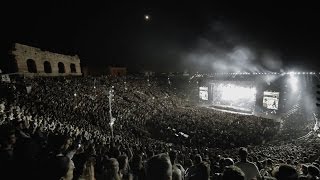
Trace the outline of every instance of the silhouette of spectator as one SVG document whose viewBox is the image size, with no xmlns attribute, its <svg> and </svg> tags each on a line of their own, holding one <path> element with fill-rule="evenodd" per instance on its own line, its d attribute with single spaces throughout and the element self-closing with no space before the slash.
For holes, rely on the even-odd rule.
<svg viewBox="0 0 320 180">
<path fill-rule="evenodd" d="M 73 172 L 75 167 L 73 162 L 69 157 L 65 156 L 56 156 L 49 160 L 49 168 L 47 169 L 47 173 L 45 179 L 54 180 L 72 180 L 73 176 Z"/>
<path fill-rule="evenodd" d="M 243 171 L 239 168 L 235 166 L 226 166 L 224 170 L 222 176 L 222 180 L 245 180 L 245 175 Z"/>
<path fill-rule="evenodd" d="M 242 147 L 239 149 L 239 153 L 240 161 L 236 163 L 235 162 L 235 166 L 239 167 L 244 173 L 245 175 L 245 179 L 250 180 L 254 178 L 261 179 L 261 176 L 259 171 L 257 167 L 254 163 L 248 161 L 247 159 L 248 153 L 246 148 Z"/>
<path fill-rule="evenodd" d="M 276 174 L 273 176 L 275 176 L 277 180 L 298 180 L 298 177 L 299 179 L 298 173 L 295 168 L 289 165 L 283 164 L 285 165 L 280 165 L 278 169 L 279 170 L 276 170 L 274 174 Z"/>
<path fill-rule="evenodd" d="M 154 156 L 147 161 L 146 170 L 146 179 L 149 180 L 171 180 L 172 178 L 172 167 L 169 156 L 166 154 L 162 153 Z"/>
</svg>

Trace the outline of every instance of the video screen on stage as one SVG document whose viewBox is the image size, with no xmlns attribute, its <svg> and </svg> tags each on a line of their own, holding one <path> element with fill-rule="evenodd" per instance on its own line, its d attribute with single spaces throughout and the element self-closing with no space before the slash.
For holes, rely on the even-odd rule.
<svg viewBox="0 0 320 180">
<path fill-rule="evenodd" d="M 253 112 L 255 106 L 256 98 L 256 87 L 255 87 L 253 82 L 251 81 L 214 81 L 212 82 L 211 83 L 211 90 L 213 98 L 212 104 L 216 106 L 239 109 Z"/>
<path fill-rule="evenodd" d="M 264 91 L 263 102 L 263 107 L 268 108 L 266 109 L 278 110 L 279 96 L 279 92 L 272 92 Z"/>
<path fill-rule="evenodd" d="M 208 87 L 199 87 L 199 96 L 201 100 L 208 100 Z"/>
</svg>

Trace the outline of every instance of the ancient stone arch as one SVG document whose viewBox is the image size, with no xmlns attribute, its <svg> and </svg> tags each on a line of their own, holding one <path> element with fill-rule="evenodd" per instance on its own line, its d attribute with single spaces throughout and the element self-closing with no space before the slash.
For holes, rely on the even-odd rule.
<svg viewBox="0 0 320 180">
<path fill-rule="evenodd" d="M 51 65 L 49 61 L 45 61 L 44 64 L 44 72 L 47 73 L 52 73 L 52 69 Z"/>
<path fill-rule="evenodd" d="M 15 58 L 14 59 L 16 63 L 17 67 L 17 72 L 21 74 L 27 75 L 46 76 L 64 76 L 73 75 L 77 76 L 82 75 L 80 64 L 80 58 L 76 55 L 73 56 L 60 54 L 42 50 L 34 47 L 16 43 L 12 52 Z M 59 65 L 60 62 L 63 65 Z"/>
<path fill-rule="evenodd" d="M 27 59 L 26 64 L 27 64 L 28 72 L 31 73 L 37 73 L 37 67 L 35 61 L 32 59 Z"/>
<path fill-rule="evenodd" d="M 58 64 L 58 72 L 61 73 L 65 73 L 65 68 L 64 63 L 60 62 Z"/>
</svg>

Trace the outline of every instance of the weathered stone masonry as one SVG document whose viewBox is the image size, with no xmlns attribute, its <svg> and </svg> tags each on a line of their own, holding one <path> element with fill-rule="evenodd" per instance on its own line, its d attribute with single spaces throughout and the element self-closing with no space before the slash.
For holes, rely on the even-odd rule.
<svg viewBox="0 0 320 180">
<path fill-rule="evenodd" d="M 26 75 L 47 76 L 61 76 L 74 75 L 78 76 L 82 75 L 81 70 L 79 57 L 77 55 L 73 56 L 65 55 L 46 51 L 42 51 L 41 49 L 21 44 L 16 43 L 12 52 L 13 56 L 14 55 L 17 66 L 18 73 Z"/>
</svg>

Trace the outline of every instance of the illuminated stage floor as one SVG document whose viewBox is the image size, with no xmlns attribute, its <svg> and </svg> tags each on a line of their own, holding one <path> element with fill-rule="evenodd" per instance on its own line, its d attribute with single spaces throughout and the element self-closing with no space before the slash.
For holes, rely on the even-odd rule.
<svg viewBox="0 0 320 180">
<path fill-rule="evenodd" d="M 231 113 L 237 114 L 248 115 L 254 115 L 253 112 L 253 111 L 246 109 L 230 106 L 218 105 L 210 105 L 208 106 L 202 105 L 199 106 L 204 107 L 211 109 L 213 109 L 219 111 Z"/>
</svg>

